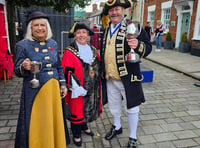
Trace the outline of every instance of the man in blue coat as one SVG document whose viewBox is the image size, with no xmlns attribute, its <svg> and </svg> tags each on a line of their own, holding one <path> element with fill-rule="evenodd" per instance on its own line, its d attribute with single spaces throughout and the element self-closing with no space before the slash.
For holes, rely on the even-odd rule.
<svg viewBox="0 0 200 148">
<path fill-rule="evenodd" d="M 145 101 L 145 100 L 141 83 L 143 77 L 140 70 L 140 60 L 133 61 L 136 55 L 130 53 L 131 49 L 137 54 L 139 58 L 145 57 L 152 51 L 152 47 L 149 41 L 148 35 L 144 29 L 138 24 L 134 23 L 132 30 L 139 30 L 138 36 L 127 38 L 127 26 L 133 22 L 125 17 L 125 8 L 131 7 L 133 1 L 129 0 L 108 0 L 105 4 L 103 12 L 103 16 L 108 15 L 110 19 L 110 23 L 105 27 L 104 35 L 101 52 L 103 75 L 102 83 L 103 87 L 103 101 L 105 104 L 107 99 L 108 103 L 109 109 L 113 117 L 113 124 L 110 131 L 106 134 L 105 139 L 110 140 L 118 134 L 122 134 L 122 128 L 120 120 L 121 114 L 121 107 L 123 102 L 127 113 L 130 132 L 128 144 L 127 148 L 137 148 L 137 130 L 139 111 L 139 105 Z"/>
</svg>

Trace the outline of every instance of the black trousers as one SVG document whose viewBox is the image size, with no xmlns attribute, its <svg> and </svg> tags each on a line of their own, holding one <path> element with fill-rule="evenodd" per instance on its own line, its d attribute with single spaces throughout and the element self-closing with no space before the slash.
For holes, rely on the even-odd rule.
<svg viewBox="0 0 200 148">
<path fill-rule="evenodd" d="M 75 123 L 71 123 L 71 128 L 73 136 L 73 137 L 78 138 L 82 137 L 81 136 L 81 131 L 83 130 L 87 130 L 88 128 L 87 124 L 85 123 L 77 123 L 79 124 Z"/>
</svg>

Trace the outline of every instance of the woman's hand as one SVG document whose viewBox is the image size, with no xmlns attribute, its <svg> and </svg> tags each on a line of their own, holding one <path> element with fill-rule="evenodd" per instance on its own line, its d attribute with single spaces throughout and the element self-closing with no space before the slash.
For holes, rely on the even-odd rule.
<svg viewBox="0 0 200 148">
<path fill-rule="evenodd" d="M 61 86 L 60 93 L 61 91 L 61 97 L 64 98 L 67 94 L 68 90 L 66 86 Z"/>
<path fill-rule="evenodd" d="M 137 48 L 138 44 L 138 39 L 134 38 L 130 38 L 132 39 L 127 39 L 128 45 L 131 46 L 129 47 L 133 49 Z"/>
<path fill-rule="evenodd" d="M 26 70 L 31 70 L 31 62 L 29 58 L 26 58 L 22 63 L 23 68 Z"/>
</svg>

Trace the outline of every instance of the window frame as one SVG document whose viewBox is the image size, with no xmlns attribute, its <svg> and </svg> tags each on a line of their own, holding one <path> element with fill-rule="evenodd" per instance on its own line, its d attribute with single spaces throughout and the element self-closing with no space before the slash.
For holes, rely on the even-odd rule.
<svg viewBox="0 0 200 148">
<path fill-rule="evenodd" d="M 167 1 L 169 2 L 163 2 L 161 5 L 161 20 L 164 25 L 165 25 L 166 28 L 168 26 L 168 24 L 167 26 L 164 22 L 164 16 L 165 18 L 164 13 L 167 12 L 165 11 L 169 9 L 170 11 L 169 21 L 169 28 L 167 28 L 165 29 L 164 33 L 170 32 L 169 31 L 169 30 L 171 23 L 170 25 L 171 17 L 171 12 L 172 8 L 171 10 L 172 4 L 174 2 L 170 1 Z"/>
<path fill-rule="evenodd" d="M 165 27 L 165 32 L 163 33 L 167 33 L 169 31 L 171 16 L 171 8 L 165 8 L 167 9 L 162 9 L 162 19 L 161 19 Z M 170 11 L 168 15 L 167 13 L 168 9 Z M 167 20 L 166 16 L 170 16 L 169 17 Z M 169 21 L 168 22 L 168 23 L 165 22 Z"/>
<path fill-rule="evenodd" d="M 152 28 L 154 28 L 154 25 L 155 21 L 154 23 L 155 15 L 155 11 L 156 5 L 150 5 L 152 6 L 148 6 L 148 17 L 147 21 L 150 22 Z M 153 12 L 153 19 L 151 19 L 152 17 L 151 13 L 152 14 Z"/>
</svg>

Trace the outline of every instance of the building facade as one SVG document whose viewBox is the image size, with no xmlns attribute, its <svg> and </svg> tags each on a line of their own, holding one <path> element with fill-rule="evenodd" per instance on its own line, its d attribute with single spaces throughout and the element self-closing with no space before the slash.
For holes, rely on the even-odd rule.
<svg viewBox="0 0 200 148">
<path fill-rule="evenodd" d="M 144 0 L 133 0 L 133 7 L 132 7 L 125 9 L 125 14 L 127 18 L 131 18 L 133 21 L 137 21 L 141 23 L 143 23 L 143 14 Z M 102 24 L 101 19 L 101 13 L 102 13 L 105 2 L 101 2 L 99 5 L 99 10 L 97 5 L 95 2 L 92 6 L 92 12 L 86 12 L 85 17 L 85 19 L 88 19 L 91 24 L 95 24 L 100 26 Z"/>
<path fill-rule="evenodd" d="M 191 47 L 191 52 L 196 54 L 200 56 L 200 0 L 146 0 L 144 4 L 144 17 L 143 22 L 145 25 L 147 21 L 151 22 L 152 29 L 156 27 L 156 22 L 157 20 L 161 20 L 164 25 L 165 25 L 166 29 L 165 33 L 170 32 L 172 36 L 172 40 L 173 40 L 175 44 L 175 48 L 178 48 L 181 40 L 181 36 L 183 32 L 186 32 L 187 34 L 188 39 L 191 44 L 192 48 Z M 165 40 L 165 37 L 162 39 Z"/>
</svg>

